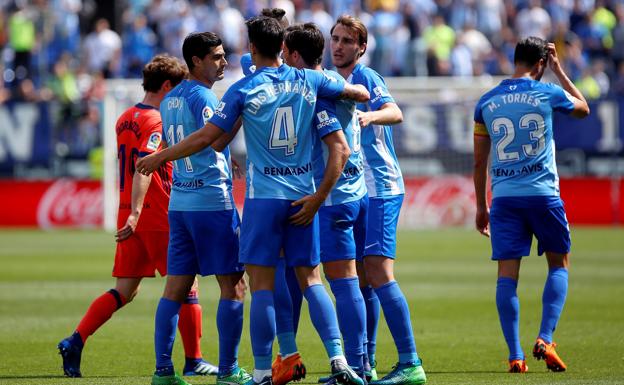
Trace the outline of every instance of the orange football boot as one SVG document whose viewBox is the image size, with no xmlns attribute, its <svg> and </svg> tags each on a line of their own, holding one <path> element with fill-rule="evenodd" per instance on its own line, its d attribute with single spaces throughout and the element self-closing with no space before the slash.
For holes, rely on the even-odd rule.
<svg viewBox="0 0 624 385">
<path fill-rule="evenodd" d="M 272 377 L 274 385 L 284 385 L 292 381 L 298 381 L 306 377 L 306 368 L 302 361 L 299 353 L 296 353 L 283 360 L 279 354 L 272 365 Z"/>
<path fill-rule="evenodd" d="M 509 361 L 509 368 L 508 372 L 511 373 L 523 373 L 528 372 L 528 367 L 525 361 L 526 360 L 513 360 Z"/>
<path fill-rule="evenodd" d="M 554 342 L 550 344 L 546 343 L 542 338 L 538 338 L 534 346 L 533 351 L 533 356 L 538 360 L 543 359 L 546 363 L 548 369 L 554 372 L 564 372 L 567 368 L 566 364 L 564 363 L 558 355 L 555 349 L 556 345 Z"/>
</svg>

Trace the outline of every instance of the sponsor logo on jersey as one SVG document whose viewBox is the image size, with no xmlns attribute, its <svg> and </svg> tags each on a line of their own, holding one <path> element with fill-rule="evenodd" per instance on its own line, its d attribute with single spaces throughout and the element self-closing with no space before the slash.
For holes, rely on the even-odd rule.
<svg viewBox="0 0 624 385">
<path fill-rule="evenodd" d="M 255 65 L 251 65 L 249 68 L 249 72 L 254 73 L 255 73 L 256 69 L 256 66 Z"/>
<path fill-rule="evenodd" d="M 215 110 L 214 113 L 216 115 L 220 118 L 223 119 L 227 119 L 227 115 L 223 113 L 223 109 L 225 108 L 226 104 L 225 102 L 221 101 Z"/>
<path fill-rule="evenodd" d="M 319 119 L 319 124 L 317 124 L 317 129 L 321 129 L 322 128 L 338 122 L 338 120 L 334 117 L 330 117 L 326 110 L 324 110 L 317 113 L 318 121 Z"/>
<path fill-rule="evenodd" d="M 150 136 L 147 143 L 146 148 L 151 150 L 153 151 L 157 150 L 161 142 L 161 134 L 157 132 L 153 132 Z"/>
<path fill-rule="evenodd" d="M 209 120 L 214 114 L 213 110 L 208 106 L 205 106 L 202 111 L 202 115 L 204 124 L 206 124 Z"/>
</svg>

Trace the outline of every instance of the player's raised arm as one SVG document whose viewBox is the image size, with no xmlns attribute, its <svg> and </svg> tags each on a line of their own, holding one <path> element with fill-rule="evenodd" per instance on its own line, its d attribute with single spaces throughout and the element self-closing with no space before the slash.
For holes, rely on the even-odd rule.
<svg viewBox="0 0 624 385">
<path fill-rule="evenodd" d="M 372 111 L 357 111 L 359 123 L 362 128 L 369 126 L 370 124 L 383 125 L 392 125 L 400 123 L 403 121 L 403 117 L 402 112 L 396 103 L 390 102 L 383 104 L 378 110 Z"/>
<path fill-rule="evenodd" d="M 587 101 L 578 89 L 565 73 L 561 65 L 557 55 L 556 48 L 554 43 L 548 43 L 548 64 L 550 68 L 556 76 L 563 89 L 569 93 L 573 97 L 574 109 L 570 114 L 572 117 L 583 118 L 589 115 L 590 111 Z"/>
<path fill-rule="evenodd" d="M 343 91 L 340 95 L 340 99 L 348 99 L 356 101 L 360 103 L 364 103 L 370 100 L 370 94 L 364 86 L 358 84 L 354 85 L 346 83 Z"/>
<path fill-rule="evenodd" d="M 142 174 L 149 175 L 161 166 L 164 162 L 180 159 L 194 154 L 209 146 L 224 134 L 224 130 L 209 122 L 199 130 L 193 133 L 180 142 L 159 152 L 147 156 L 138 160 L 136 166 L 136 170 Z"/>
</svg>

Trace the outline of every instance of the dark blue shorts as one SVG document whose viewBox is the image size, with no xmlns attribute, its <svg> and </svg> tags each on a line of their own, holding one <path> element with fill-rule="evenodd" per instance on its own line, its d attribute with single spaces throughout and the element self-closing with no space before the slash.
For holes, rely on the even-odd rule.
<svg viewBox="0 0 624 385">
<path fill-rule="evenodd" d="M 210 275 L 224 275 L 243 271 L 243 266 L 238 261 L 240 220 L 237 210 L 225 210 L 221 211 L 169 211 L 169 221 L 170 233 L 168 250 L 167 267 L 168 274 L 175 275 L 190 275 L 199 274 L 203 276 Z"/>
<path fill-rule="evenodd" d="M 398 195 L 396 196 L 381 198 L 369 198 L 368 218 L 365 247 L 363 254 L 365 256 L 383 256 L 394 259 L 396 255 L 396 233 L 398 221 L 404 195 Z"/>
<path fill-rule="evenodd" d="M 241 240 L 240 263 L 264 266 L 276 266 L 280 257 L 280 252 L 283 248 L 287 266 L 315 266 L 320 263 L 319 250 L 319 228 L 318 215 L 315 215 L 314 221 L 308 226 L 291 225 L 288 218 L 300 210 L 300 206 L 291 207 L 292 200 L 270 199 L 246 199 L 245 201 L 241 231 Z"/>
<path fill-rule="evenodd" d="M 368 196 L 355 201 L 337 205 L 321 207 L 319 211 L 320 233 L 320 254 L 322 262 L 328 262 L 342 260 L 348 260 L 357 258 L 361 259 L 363 254 L 367 222 Z"/>
<path fill-rule="evenodd" d="M 493 199 L 490 211 L 490 222 L 492 253 L 492 260 L 518 259 L 530 254 L 533 234 L 538 241 L 538 254 L 541 255 L 545 252 L 551 252 L 564 254 L 569 252 L 571 243 L 569 227 L 563 203 L 559 197 L 528 196 L 530 197 L 502 197 Z"/>
</svg>

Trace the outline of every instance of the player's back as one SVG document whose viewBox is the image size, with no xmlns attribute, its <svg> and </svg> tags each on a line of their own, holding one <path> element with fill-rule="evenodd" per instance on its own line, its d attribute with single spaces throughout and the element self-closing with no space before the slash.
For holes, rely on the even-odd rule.
<svg viewBox="0 0 624 385">
<path fill-rule="evenodd" d="M 388 125 L 371 125 L 362 129 L 361 140 L 366 171 L 366 184 L 369 196 L 374 197 L 380 197 L 404 194 L 404 183 L 402 174 L 394 148 L 392 133 L 392 127 Z M 388 91 L 383 79 L 375 70 L 357 63 L 348 81 L 353 84 L 361 84 L 370 92 L 371 98 L 366 104 L 358 104 L 358 109 L 362 111 L 376 111 L 384 104 L 389 102 L 396 103 Z"/>
<path fill-rule="evenodd" d="M 170 210 L 183 211 L 212 211 L 230 209 L 234 207 L 231 189 L 231 177 L 229 161 L 229 147 L 222 152 L 214 151 L 210 146 L 188 157 L 174 161 L 172 191 L 170 206 Z M 165 96 L 160 106 L 166 142 L 171 146 L 181 141 L 186 137 L 203 127 L 213 114 L 218 102 L 217 98 L 211 90 L 204 85 L 194 80 L 184 80 Z"/>
<path fill-rule="evenodd" d="M 321 98 L 317 101 L 316 115 L 314 122 L 316 130 L 322 135 L 326 127 L 336 124 L 341 128 L 351 151 L 351 154 L 347 161 L 339 179 L 325 202 L 326 205 L 342 204 L 362 198 L 366 193 L 366 186 L 364 182 L 364 173 L 363 157 L 361 149 L 361 130 L 356 113 L 356 102 L 348 100 L 337 100 Z M 323 145 L 319 137 L 314 146 L 313 165 L 315 182 L 318 186 L 323 178 L 328 155 L 327 146 Z M 325 75 L 339 79 L 340 75 L 334 71 L 324 70 Z M 331 120 L 337 118 L 337 123 Z"/>
<path fill-rule="evenodd" d="M 475 122 L 483 125 L 492 141 L 491 152 L 491 172 L 493 196 L 554 196 L 559 195 L 558 179 L 555 161 L 555 144 L 553 138 L 552 119 L 554 110 L 570 111 L 574 108 L 574 104 L 560 87 L 526 78 L 506 79 L 480 99 L 475 112 Z"/>
<path fill-rule="evenodd" d="M 286 65 L 278 67 L 262 67 L 253 74 L 235 83 L 225 95 L 215 114 L 220 119 L 227 120 L 230 112 L 226 103 L 235 103 L 241 108 L 248 156 L 247 193 L 248 198 L 259 198 L 295 200 L 315 191 L 314 187 L 312 167 L 312 146 L 314 133 L 311 127 L 318 93 L 334 98 L 342 92 L 343 85 L 335 80 L 327 78 L 320 72 L 295 69 Z"/>
<path fill-rule="evenodd" d="M 116 127 L 119 169 L 119 196 L 118 229 L 124 225 L 131 210 L 132 183 L 135 170 L 135 162 L 140 157 L 159 150 L 161 146 L 162 125 L 160 113 L 156 108 L 139 103 L 125 111 L 117 120 Z M 146 230 L 155 231 L 168 230 L 167 209 L 171 187 L 171 163 L 166 163 L 155 172 L 144 200 L 143 208 L 136 231 Z"/>
</svg>

